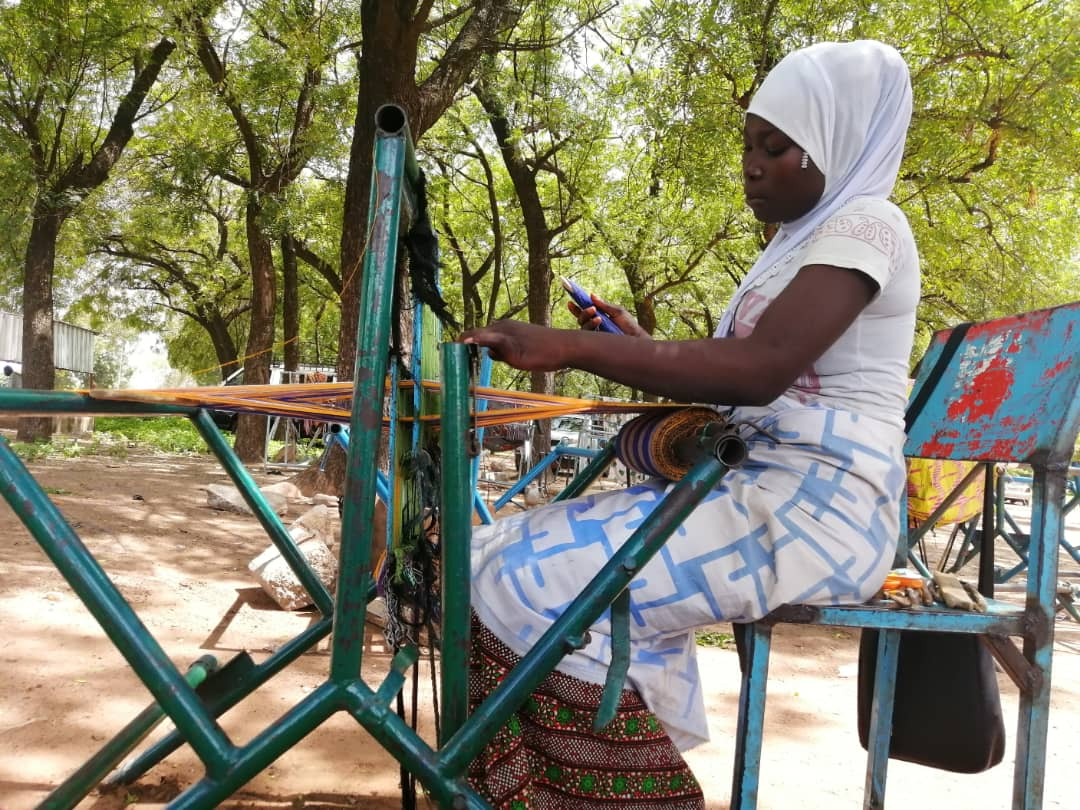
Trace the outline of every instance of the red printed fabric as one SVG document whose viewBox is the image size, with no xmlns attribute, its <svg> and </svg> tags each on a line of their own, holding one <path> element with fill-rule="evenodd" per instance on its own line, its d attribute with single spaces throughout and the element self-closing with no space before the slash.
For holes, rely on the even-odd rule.
<svg viewBox="0 0 1080 810">
<path fill-rule="evenodd" d="M 617 807 L 638 810 L 704 810 L 704 801 L 700 786 L 663 727 L 633 690 L 624 690 L 614 721 L 601 733 L 592 732 L 592 724 L 604 688 L 555 671 L 543 681 L 470 766 L 469 779 L 477 790 L 497 810 L 586 810 Z M 474 616 L 470 678 L 470 704 L 474 708 L 496 687 L 520 659 Z"/>
</svg>

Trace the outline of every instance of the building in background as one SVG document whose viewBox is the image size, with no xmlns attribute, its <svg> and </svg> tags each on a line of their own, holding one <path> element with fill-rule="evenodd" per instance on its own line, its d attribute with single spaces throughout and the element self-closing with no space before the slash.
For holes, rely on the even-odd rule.
<svg viewBox="0 0 1080 810">
<path fill-rule="evenodd" d="M 94 357 L 94 331 L 60 321 L 54 321 L 54 364 L 57 369 L 70 371 L 84 376 L 86 387 L 93 387 Z M 7 387 L 21 387 L 23 319 L 21 315 L 0 311 L 0 369 L 3 373 L 0 385 Z M 12 373 L 7 373 L 9 367 Z"/>
</svg>

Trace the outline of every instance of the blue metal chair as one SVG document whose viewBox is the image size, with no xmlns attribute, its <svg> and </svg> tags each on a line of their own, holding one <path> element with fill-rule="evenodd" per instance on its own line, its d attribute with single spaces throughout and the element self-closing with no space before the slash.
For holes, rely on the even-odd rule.
<svg viewBox="0 0 1080 810">
<path fill-rule="evenodd" d="M 748 627 L 746 664 L 741 687 L 732 798 L 732 810 L 753 810 L 757 804 L 771 630 L 779 622 L 879 629 L 878 660 L 869 738 L 864 808 L 883 808 L 900 631 L 923 630 L 978 635 L 988 641 L 992 651 L 1020 689 L 1012 808 L 1021 810 L 1041 808 L 1047 736 L 1059 540 L 1063 535 L 1066 478 L 1080 423 L 1080 301 L 1072 304 L 973 325 L 962 340 L 909 432 L 905 450 L 908 457 L 1025 463 L 1033 468 L 1033 495 L 1026 599 L 1021 606 L 990 599 L 987 613 L 960 612 L 942 607 L 902 610 L 887 602 L 853 606 L 786 606 Z M 938 358 L 942 358 L 951 329 L 935 334 L 913 391 L 913 400 L 920 395 Z M 1022 638 L 1022 652 L 1008 637 Z"/>
</svg>

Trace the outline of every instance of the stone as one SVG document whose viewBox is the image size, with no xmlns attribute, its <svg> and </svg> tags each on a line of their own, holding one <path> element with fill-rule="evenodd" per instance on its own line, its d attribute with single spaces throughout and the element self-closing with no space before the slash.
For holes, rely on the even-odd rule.
<svg viewBox="0 0 1080 810">
<path fill-rule="evenodd" d="M 331 548 L 335 546 L 339 523 L 336 506 L 332 508 L 326 505 L 316 505 L 306 511 L 292 522 L 292 527 L 301 527 L 311 532 Z"/>
<path fill-rule="evenodd" d="M 205 488 L 207 495 L 207 504 L 210 508 L 242 514 L 253 514 L 238 490 L 233 486 L 221 484 L 208 484 Z M 283 496 L 275 492 L 264 493 L 264 497 L 269 507 L 278 515 L 284 515 L 288 509 L 288 500 Z"/>
<path fill-rule="evenodd" d="M 296 610 L 312 605 L 313 601 L 276 547 L 271 545 L 249 563 L 248 567 L 264 590 L 281 609 L 288 611 Z M 289 533 L 297 542 L 298 548 L 319 580 L 332 593 L 335 586 L 337 571 L 337 558 L 326 544 L 308 529 L 302 526 L 292 526 Z"/>
<path fill-rule="evenodd" d="M 276 483 L 267 485 L 260 487 L 260 491 L 265 495 L 269 493 L 273 493 L 284 497 L 288 502 L 293 503 L 308 504 L 312 503 L 311 499 L 305 496 L 298 486 L 288 481 L 283 481 Z"/>
</svg>

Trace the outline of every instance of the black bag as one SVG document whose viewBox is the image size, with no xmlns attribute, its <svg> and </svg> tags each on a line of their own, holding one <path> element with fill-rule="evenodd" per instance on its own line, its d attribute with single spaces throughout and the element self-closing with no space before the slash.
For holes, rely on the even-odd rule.
<svg viewBox="0 0 1080 810">
<path fill-rule="evenodd" d="M 976 635 L 915 631 L 903 631 L 900 641 L 889 757 L 953 772 L 978 773 L 1002 762 L 1005 745 L 1005 731 L 999 692 L 992 656 Z M 867 748 L 869 721 L 875 679 L 878 631 L 865 630 L 861 633 L 858 668 L 858 735 L 863 748 Z"/>
<path fill-rule="evenodd" d="M 889 757 L 958 773 L 978 773 L 1000 763 L 1004 754 L 1005 733 L 1000 697 L 992 656 L 976 635 L 920 631 L 902 631 L 900 639 Z M 861 745 L 866 749 L 877 659 L 878 631 L 862 630 L 858 663 L 858 732 Z M 961 324 L 954 328 L 934 365 L 907 409 L 905 427 L 909 432 L 971 325 Z M 993 595 L 992 543 L 984 542 L 981 551 L 979 589 L 984 595 Z M 992 481 L 988 481 L 987 497 L 984 503 L 984 537 L 991 537 L 986 528 L 992 520 Z"/>
</svg>

